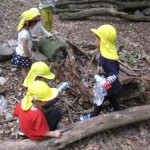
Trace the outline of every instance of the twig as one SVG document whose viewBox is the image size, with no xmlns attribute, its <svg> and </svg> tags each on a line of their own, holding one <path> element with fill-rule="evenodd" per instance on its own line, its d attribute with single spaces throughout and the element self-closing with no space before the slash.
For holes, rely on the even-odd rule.
<svg viewBox="0 0 150 150">
<path fill-rule="evenodd" d="M 64 101 L 68 112 L 69 118 L 72 124 L 74 122 L 72 116 L 69 106 L 67 102 L 69 101 L 65 99 L 67 98 L 62 97 L 64 96 L 62 94 L 61 96 Z"/>
<path fill-rule="evenodd" d="M 119 60 L 118 61 L 119 63 L 125 67 L 132 71 L 142 71 L 146 69 L 135 69 L 130 67 Z"/>
<path fill-rule="evenodd" d="M 83 54 L 89 59 L 91 58 L 83 51 L 85 50 L 83 50 L 76 45 L 72 42 L 67 40 L 67 44 L 72 47 L 73 47 L 79 51 Z"/>
<path fill-rule="evenodd" d="M 91 112 L 91 111 L 88 110 L 88 111 L 75 112 L 72 112 L 72 114 L 87 114 Z"/>
<path fill-rule="evenodd" d="M 18 131 L 19 131 L 20 126 L 21 125 L 17 124 L 15 135 L 15 138 L 18 139 L 19 137 Z"/>
<path fill-rule="evenodd" d="M 6 123 L 10 122 L 15 121 L 18 119 L 16 118 L 10 118 L 12 119 L 4 120 L 0 121 L 0 124 Z"/>
<path fill-rule="evenodd" d="M 12 97 L 15 101 L 20 102 L 19 100 L 14 97 Z"/>
<path fill-rule="evenodd" d="M 95 57 L 98 52 L 96 51 L 92 57 L 87 69 L 87 84 L 89 85 L 88 79 L 89 75 L 89 68 Z"/>
<path fill-rule="evenodd" d="M 14 65 L 8 64 L 10 65 L 0 65 L 1 68 L 19 68 L 15 65 Z"/>
</svg>

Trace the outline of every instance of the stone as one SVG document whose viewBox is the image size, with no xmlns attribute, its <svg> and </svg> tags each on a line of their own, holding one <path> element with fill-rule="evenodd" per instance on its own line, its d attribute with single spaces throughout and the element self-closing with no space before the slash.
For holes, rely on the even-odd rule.
<svg viewBox="0 0 150 150">
<path fill-rule="evenodd" d="M 150 8 L 147 8 L 143 10 L 142 13 L 147 16 L 150 16 Z"/>
<path fill-rule="evenodd" d="M 139 16 L 145 16 L 141 11 L 137 10 L 134 12 L 134 15 Z"/>
<path fill-rule="evenodd" d="M 37 52 L 32 52 L 32 56 L 38 61 L 47 61 L 48 59 L 46 56 L 41 53 Z"/>
<path fill-rule="evenodd" d="M 7 82 L 6 78 L 2 77 L 0 77 L 0 85 L 3 85 Z"/>
<path fill-rule="evenodd" d="M 11 72 L 15 72 L 19 69 L 16 68 L 11 68 Z"/>
<path fill-rule="evenodd" d="M 9 47 L 16 47 L 18 44 L 17 40 L 14 40 L 12 39 L 7 41 L 9 45 Z"/>
<path fill-rule="evenodd" d="M 7 61 L 11 59 L 13 54 L 13 52 L 11 48 L 5 47 L 1 45 L 0 46 L 0 62 Z"/>
<path fill-rule="evenodd" d="M 0 75 L 2 75 L 3 71 L 2 67 L 1 69 L 0 67 Z"/>
<path fill-rule="evenodd" d="M 6 93 L 6 89 L 5 86 L 0 85 L 0 95 L 4 95 Z"/>
</svg>

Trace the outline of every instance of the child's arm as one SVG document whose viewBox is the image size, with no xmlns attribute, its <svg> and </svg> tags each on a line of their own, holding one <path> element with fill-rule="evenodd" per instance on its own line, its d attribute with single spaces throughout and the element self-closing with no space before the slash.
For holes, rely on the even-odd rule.
<svg viewBox="0 0 150 150">
<path fill-rule="evenodd" d="M 61 130 L 56 130 L 54 131 L 50 131 L 44 134 L 43 136 L 54 137 L 60 137 L 61 133 Z"/>
<path fill-rule="evenodd" d="M 30 60 L 31 60 L 35 59 L 33 58 L 31 53 L 30 52 L 28 48 L 28 40 L 24 39 L 23 38 L 23 42 L 21 43 L 23 43 L 23 47 L 24 51 L 27 56 L 27 58 L 28 56 Z"/>
<path fill-rule="evenodd" d="M 38 23 L 39 25 L 40 30 L 43 32 L 44 35 L 45 33 L 46 37 L 49 37 L 47 38 L 52 37 L 54 36 L 44 28 L 41 22 Z"/>
</svg>

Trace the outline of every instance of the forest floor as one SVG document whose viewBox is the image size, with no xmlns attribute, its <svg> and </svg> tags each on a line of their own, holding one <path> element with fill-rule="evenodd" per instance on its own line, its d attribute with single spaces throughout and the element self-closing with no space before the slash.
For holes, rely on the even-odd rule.
<svg viewBox="0 0 150 150">
<path fill-rule="evenodd" d="M 71 41 L 75 42 L 76 44 L 89 43 L 94 43 L 94 35 L 90 32 L 90 28 L 96 28 L 102 25 L 107 23 L 112 25 L 116 28 L 118 33 L 117 38 L 117 46 L 124 45 L 126 50 L 129 52 L 140 55 L 144 51 L 148 57 L 150 54 L 150 23 L 146 22 L 132 22 L 122 19 L 113 17 L 105 16 L 95 17 L 91 17 L 86 20 L 78 21 L 62 21 L 59 19 L 59 15 L 54 15 L 53 26 L 53 30 L 54 30 L 67 37 Z M 137 123 L 101 132 L 69 145 L 64 150 L 100 150 L 98 149 L 107 150 L 150 150 L 150 121 L 144 121 L 146 122 Z M 30 1 L 21 0 L 19 1 L 9 0 L 9 3 L 5 0 L 0 0 L 1 5 L 0 6 L 0 43 L 4 44 L 9 40 L 13 39 L 17 39 L 17 33 L 16 29 L 19 21 L 19 17 L 22 12 L 32 7 L 37 7 L 38 3 L 34 0 Z M 23 80 L 21 76 L 19 71 L 14 74 L 9 69 L 5 69 L 3 73 L 8 80 L 7 88 L 10 89 L 8 98 L 11 98 L 11 94 L 16 96 L 18 99 L 22 94 L 22 87 L 21 87 Z M 140 63 L 139 67 L 148 66 L 148 70 L 144 73 L 150 78 L 150 64 L 144 60 Z M 10 138 L 10 136 L 3 138 L 1 133 L 1 140 L 6 140 Z M 0 126 L 1 129 L 4 126 Z"/>
</svg>

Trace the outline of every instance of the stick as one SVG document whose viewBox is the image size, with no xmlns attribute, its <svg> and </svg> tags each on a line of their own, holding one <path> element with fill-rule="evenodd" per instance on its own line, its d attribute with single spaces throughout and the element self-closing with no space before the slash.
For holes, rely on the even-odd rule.
<svg viewBox="0 0 150 150">
<path fill-rule="evenodd" d="M 12 97 L 15 101 L 20 102 L 19 100 L 14 97 Z"/>
<path fill-rule="evenodd" d="M 87 69 L 87 83 L 89 86 L 88 78 L 89 74 L 88 71 L 89 73 L 89 68 L 95 57 L 97 53 L 96 51 L 92 57 Z"/>
<path fill-rule="evenodd" d="M 0 124 L 6 123 L 14 121 L 18 120 L 16 119 L 18 118 L 13 118 L 11 119 L 0 121 Z"/>
<path fill-rule="evenodd" d="M 132 71 L 142 71 L 146 69 L 134 69 L 133 67 L 133 69 L 119 60 L 118 61 L 119 63 L 125 67 Z"/>
</svg>

